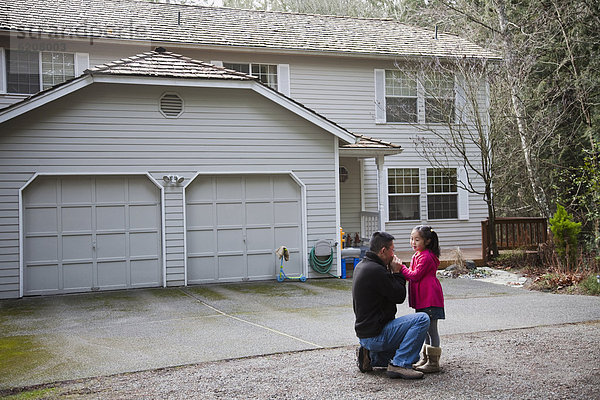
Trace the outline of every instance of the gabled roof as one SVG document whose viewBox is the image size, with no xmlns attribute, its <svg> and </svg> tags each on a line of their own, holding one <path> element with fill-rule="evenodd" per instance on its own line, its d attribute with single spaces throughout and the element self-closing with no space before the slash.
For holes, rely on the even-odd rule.
<svg viewBox="0 0 600 400">
<path fill-rule="evenodd" d="M 96 38 L 141 41 L 167 44 L 182 44 L 221 48 L 245 48 L 298 53 L 327 53 L 341 55 L 388 57 L 419 57 L 423 56 L 485 58 L 500 58 L 497 54 L 460 37 L 443 33 L 437 35 L 431 30 L 413 27 L 388 19 L 371 19 L 275 12 L 157 3 L 145 1 L 106 0 L 102 1 L 80 0 L 0 0 L 0 7 L 3 11 L 0 21 L 0 30 L 33 32 L 37 34 L 51 34 L 57 37 Z"/>
<path fill-rule="evenodd" d="M 0 124 L 15 117 L 82 88 L 96 82 L 113 83 L 126 83 L 149 84 L 148 78 L 160 79 L 169 78 L 162 84 L 171 85 L 193 85 L 202 87 L 203 83 L 219 81 L 224 83 L 222 87 L 232 87 L 228 84 L 236 82 L 243 82 L 251 89 L 301 117 L 327 131 L 355 148 L 366 150 L 373 150 L 378 154 L 383 150 L 387 154 L 397 154 L 402 151 L 401 147 L 354 134 L 294 100 L 274 90 L 263 84 L 254 77 L 242 73 L 189 58 L 167 51 L 163 47 L 156 50 L 136 55 L 88 69 L 81 76 L 62 83 L 33 95 L 0 111 Z M 178 83 L 172 79 L 183 79 L 185 83 Z M 139 81 L 135 78 L 145 78 Z M 370 156 L 375 156 L 373 151 Z M 241 88 L 237 85 L 233 87 Z"/>
<path fill-rule="evenodd" d="M 109 63 L 96 66 L 87 70 L 86 72 L 95 75 L 103 74 L 106 75 L 127 75 L 186 78 L 222 79 L 233 80 L 254 80 L 257 78 L 236 71 L 227 69 L 210 64 L 167 51 L 163 48 L 159 47 L 153 51 L 140 54 Z"/>
</svg>

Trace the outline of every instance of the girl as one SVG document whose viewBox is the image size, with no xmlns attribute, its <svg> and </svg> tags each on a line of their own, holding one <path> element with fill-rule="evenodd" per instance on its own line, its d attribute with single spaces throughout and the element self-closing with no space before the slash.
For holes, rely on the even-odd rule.
<svg viewBox="0 0 600 400">
<path fill-rule="evenodd" d="M 409 306 L 414 308 L 416 312 L 426 312 L 430 318 L 430 325 L 426 339 L 422 349 L 420 359 L 412 368 L 425 373 L 437 372 L 440 370 L 439 359 L 441 355 L 440 338 L 437 326 L 438 319 L 445 319 L 444 305 L 442 287 L 436 275 L 439 264 L 440 249 L 437 233 L 429 226 L 417 226 L 411 231 L 410 243 L 415 253 L 412 258 L 409 268 L 402 266 L 402 273 L 409 282 Z"/>
</svg>

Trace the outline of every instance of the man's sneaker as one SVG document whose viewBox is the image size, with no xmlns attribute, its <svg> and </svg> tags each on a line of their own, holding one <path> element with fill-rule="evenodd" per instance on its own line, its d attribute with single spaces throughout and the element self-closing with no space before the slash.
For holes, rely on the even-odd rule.
<svg viewBox="0 0 600 400">
<path fill-rule="evenodd" d="M 370 361 L 369 351 L 365 348 L 361 346 L 357 349 L 357 364 L 360 371 L 364 373 L 365 372 L 372 371 L 373 369 L 371 365 L 371 359 Z"/>
<path fill-rule="evenodd" d="M 390 363 L 387 368 L 387 373 L 388 377 L 392 378 L 413 379 L 419 379 L 423 378 L 423 373 L 419 371 L 416 371 L 411 368 L 398 367 Z"/>
</svg>

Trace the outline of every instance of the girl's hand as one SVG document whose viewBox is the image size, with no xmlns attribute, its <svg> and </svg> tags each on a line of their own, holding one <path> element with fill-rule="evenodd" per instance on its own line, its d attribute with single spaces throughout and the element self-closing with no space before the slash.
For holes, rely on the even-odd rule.
<svg viewBox="0 0 600 400">
<path fill-rule="evenodd" d="M 401 259 L 399 259 L 395 254 L 390 264 L 390 268 L 393 273 L 397 273 L 401 272 L 402 268 L 402 264 Z"/>
</svg>

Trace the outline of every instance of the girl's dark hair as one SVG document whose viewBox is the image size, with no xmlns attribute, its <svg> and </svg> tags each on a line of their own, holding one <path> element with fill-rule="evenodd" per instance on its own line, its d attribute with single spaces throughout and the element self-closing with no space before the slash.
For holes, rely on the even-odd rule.
<svg viewBox="0 0 600 400">
<path fill-rule="evenodd" d="M 439 257 L 441 253 L 438 236 L 431 226 L 421 225 L 414 227 L 412 231 L 417 231 L 423 239 L 430 241 L 425 247 L 438 257 Z"/>
</svg>

